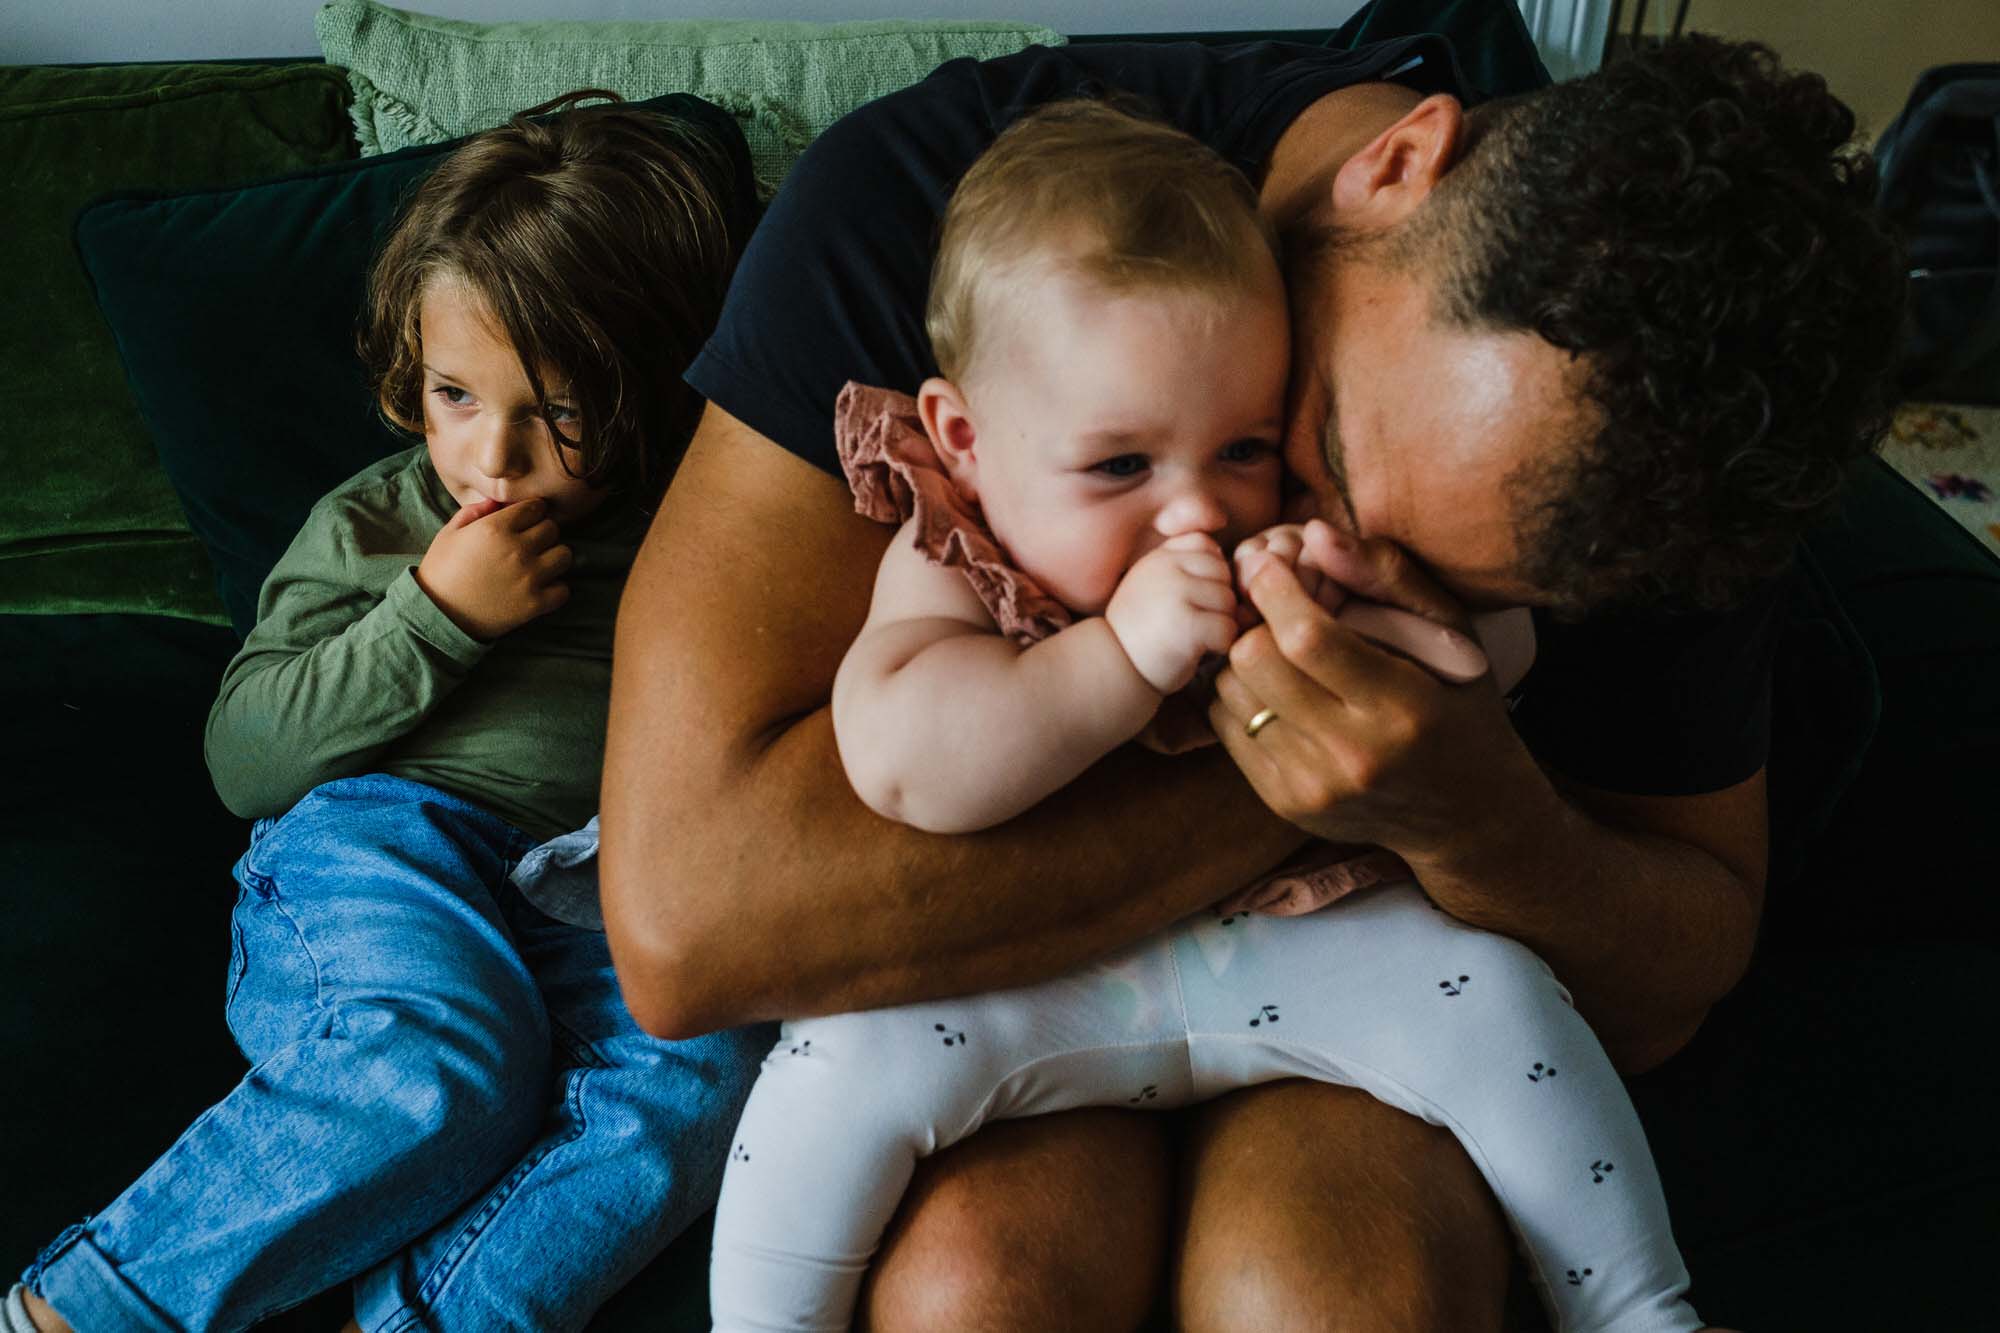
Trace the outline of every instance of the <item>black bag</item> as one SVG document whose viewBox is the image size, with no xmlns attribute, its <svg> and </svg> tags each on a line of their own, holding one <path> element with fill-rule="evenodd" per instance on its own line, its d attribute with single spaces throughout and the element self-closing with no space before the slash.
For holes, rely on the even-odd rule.
<svg viewBox="0 0 2000 1333">
<path fill-rule="evenodd" d="M 1902 113 L 1886 128 L 1875 149 L 1881 171 L 1880 208 L 1906 239 L 1911 270 L 1910 315 L 1898 380 L 1904 396 L 1963 403 L 2000 404 L 2000 63 L 1967 63 L 1935 67 L 1921 75 Z"/>
</svg>

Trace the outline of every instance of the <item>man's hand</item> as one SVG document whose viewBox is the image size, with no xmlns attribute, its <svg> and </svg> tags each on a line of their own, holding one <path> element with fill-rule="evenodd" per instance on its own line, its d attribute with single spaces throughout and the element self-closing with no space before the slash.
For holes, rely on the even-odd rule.
<svg viewBox="0 0 2000 1333">
<path fill-rule="evenodd" d="M 1508 794 L 1547 785 L 1508 723 L 1497 693 L 1486 678 L 1452 685 L 1418 663 L 1378 645 L 1327 611 L 1325 585 L 1316 601 L 1282 549 L 1249 550 L 1239 560 L 1247 596 L 1264 622 L 1236 640 L 1210 718 L 1225 747 L 1268 805 L 1288 821 L 1328 841 L 1380 843 L 1412 862 L 1509 814 Z M 1417 615 L 1470 645 L 1465 612 L 1394 546 L 1348 539 L 1322 522 L 1302 529 L 1296 561 L 1349 593 Z M 1251 738 L 1246 723 L 1267 707 L 1277 715 Z"/>
<path fill-rule="evenodd" d="M 1213 538 L 1201 533 L 1184 533 L 1170 539 L 1135 563 L 1123 576 L 1106 609 L 1105 618 L 1139 674 L 1161 695 L 1170 695 L 1188 685 L 1204 655 L 1226 653 L 1239 630 L 1235 616 L 1237 604 L 1229 563 Z"/>
<path fill-rule="evenodd" d="M 1419 599 L 1415 610 L 1358 597 L 1330 571 L 1347 562 L 1340 553 L 1347 548 L 1337 531 L 1321 519 L 1272 526 L 1239 544 L 1232 556 L 1239 585 L 1247 588 L 1250 573 L 1270 557 L 1291 568 L 1305 593 L 1347 627 L 1420 663 L 1452 684 L 1473 680 L 1488 671 L 1488 657 L 1478 638 L 1459 629 L 1465 619 L 1446 598 L 1441 602 Z M 1240 598 L 1236 614 L 1239 625 L 1246 630 L 1262 623 L 1262 616 L 1250 598 Z M 1485 632 L 1500 615 L 1525 612 L 1488 614 Z M 1532 657 L 1532 631 L 1523 652 Z M 1521 661 L 1518 672 L 1525 673 L 1525 660 Z"/>
<path fill-rule="evenodd" d="M 1348 590 L 1328 576 L 1307 553 L 1307 523 L 1282 523 L 1265 529 L 1238 544 L 1230 556 L 1241 583 L 1247 585 L 1247 574 L 1267 557 L 1275 558 L 1292 568 L 1305 594 L 1329 612 L 1337 612 L 1349 596 Z M 1247 630 L 1262 622 L 1262 617 L 1253 603 L 1246 597 L 1238 603 L 1237 616 L 1240 626 Z"/>
<path fill-rule="evenodd" d="M 415 573 L 419 585 L 456 625 L 477 640 L 490 641 L 565 604 L 570 588 L 561 580 L 574 559 L 569 547 L 559 544 L 557 524 L 545 517 L 546 504 L 537 499 L 504 506 L 489 499 L 462 507 L 435 536 Z"/>
</svg>

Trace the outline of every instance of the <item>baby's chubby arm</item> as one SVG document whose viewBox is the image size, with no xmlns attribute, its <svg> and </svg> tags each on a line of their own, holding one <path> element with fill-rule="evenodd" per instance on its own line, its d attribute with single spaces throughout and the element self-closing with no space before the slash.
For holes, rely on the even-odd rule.
<svg viewBox="0 0 2000 1333">
<path fill-rule="evenodd" d="M 1165 543 L 1127 571 L 1103 616 L 1084 619 L 1024 649 L 1000 634 L 961 571 L 930 564 L 911 542 L 907 527 L 892 543 L 880 566 L 867 622 L 841 664 L 832 692 L 832 720 L 842 763 L 859 797 L 877 813 L 933 833 L 966 833 L 1004 823 L 1059 790 L 1147 725 L 1165 695 L 1187 683 L 1203 654 L 1225 652 L 1236 631 L 1230 570 L 1215 542 L 1196 533 Z"/>
</svg>

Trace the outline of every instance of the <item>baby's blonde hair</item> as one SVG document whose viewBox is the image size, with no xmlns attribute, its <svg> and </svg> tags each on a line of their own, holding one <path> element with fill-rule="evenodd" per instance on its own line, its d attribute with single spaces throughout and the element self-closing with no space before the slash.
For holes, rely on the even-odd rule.
<svg viewBox="0 0 2000 1333">
<path fill-rule="evenodd" d="M 1042 255 L 1111 291 L 1232 292 L 1253 289 L 1269 271 L 1277 253 L 1272 232 L 1257 210 L 1257 195 L 1247 177 L 1194 137 L 1141 113 L 1099 100 L 1069 100 L 1042 106 L 1006 129 L 967 172 L 947 204 L 927 302 L 926 325 L 939 370 L 957 381 L 975 361 L 980 320 L 1005 295 L 1009 268 Z"/>
</svg>

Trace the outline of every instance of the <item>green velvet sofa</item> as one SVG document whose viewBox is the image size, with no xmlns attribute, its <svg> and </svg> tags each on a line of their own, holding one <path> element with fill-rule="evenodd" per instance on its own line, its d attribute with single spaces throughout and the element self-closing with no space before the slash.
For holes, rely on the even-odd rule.
<svg viewBox="0 0 2000 1333">
<path fill-rule="evenodd" d="M 201 724 L 268 560 L 317 494 L 396 442 L 368 431 L 365 392 L 350 358 L 353 285 L 387 207 L 436 151 L 420 142 L 362 159 L 349 70 L 331 62 L 0 70 L 0 155 L 20 162 L 0 224 L 16 273 L 0 287 L 0 374 L 18 413 L 0 446 L 15 485 L 0 526 L 0 702 L 15 723 L 0 786 L 0 854 L 8 924 L 0 939 L 0 1264 L 19 1270 L 42 1242 L 116 1193 L 243 1071 L 220 1017 L 233 890 L 228 871 L 248 833 L 214 798 L 201 758 Z M 1883 465 L 1859 468 L 1846 510 L 1806 544 L 1780 659 L 1771 778 L 1776 835 L 1766 957 L 1781 969 L 1913 949 L 1932 961 L 1940 1026 L 1958 1033 L 1965 1060 L 1950 1084 L 1970 1108 L 1994 1105 L 2000 937 L 1992 831 L 2000 817 L 2000 566 Z M 1758 1329 L 1992 1328 L 1982 1271 L 2000 1237 L 2000 1156 L 1987 1133 L 1929 1145 L 1936 1167 L 1919 1178 L 1878 1169 L 1879 1144 L 1828 1143 L 1822 1205 L 1773 1225 L 1753 1216 L 1708 1229 L 1689 1255 L 1710 1317 Z M 705 1234 L 698 1227 L 599 1315 L 595 1328 L 705 1328 Z M 1496 92 L 1543 77 L 1511 7 L 1460 3 L 1413 7 L 1457 40 L 1469 73 Z M 1883 1029 L 1878 1060 L 1830 1072 L 1825 1096 L 1876 1099 L 1893 1120 L 1910 1079 L 1904 1032 Z M 706 90 L 747 124 L 777 176 L 812 126 L 769 94 Z M 1341 30 L 1292 37 L 1348 43 L 1409 27 L 1413 6 L 1378 5 Z M 1806 1052 L 1726 1051 L 1698 1076 L 1718 1103 L 1736 1097 L 1731 1067 Z M 421 119 L 378 82 L 374 128 L 454 132 Z M 330 1329 L 344 1316 L 333 1293 L 267 1326 Z M 1745 1133 L 1782 1135 L 1784 1109 L 1744 1105 Z M 273 286 L 271 255 L 311 254 L 313 267 Z M 341 428 L 306 419 L 298 404 L 333 403 Z M 1659 1145 L 1661 1153 L 1699 1160 L 1695 1142 Z M 277 204 L 251 184 L 277 177 Z"/>
</svg>

